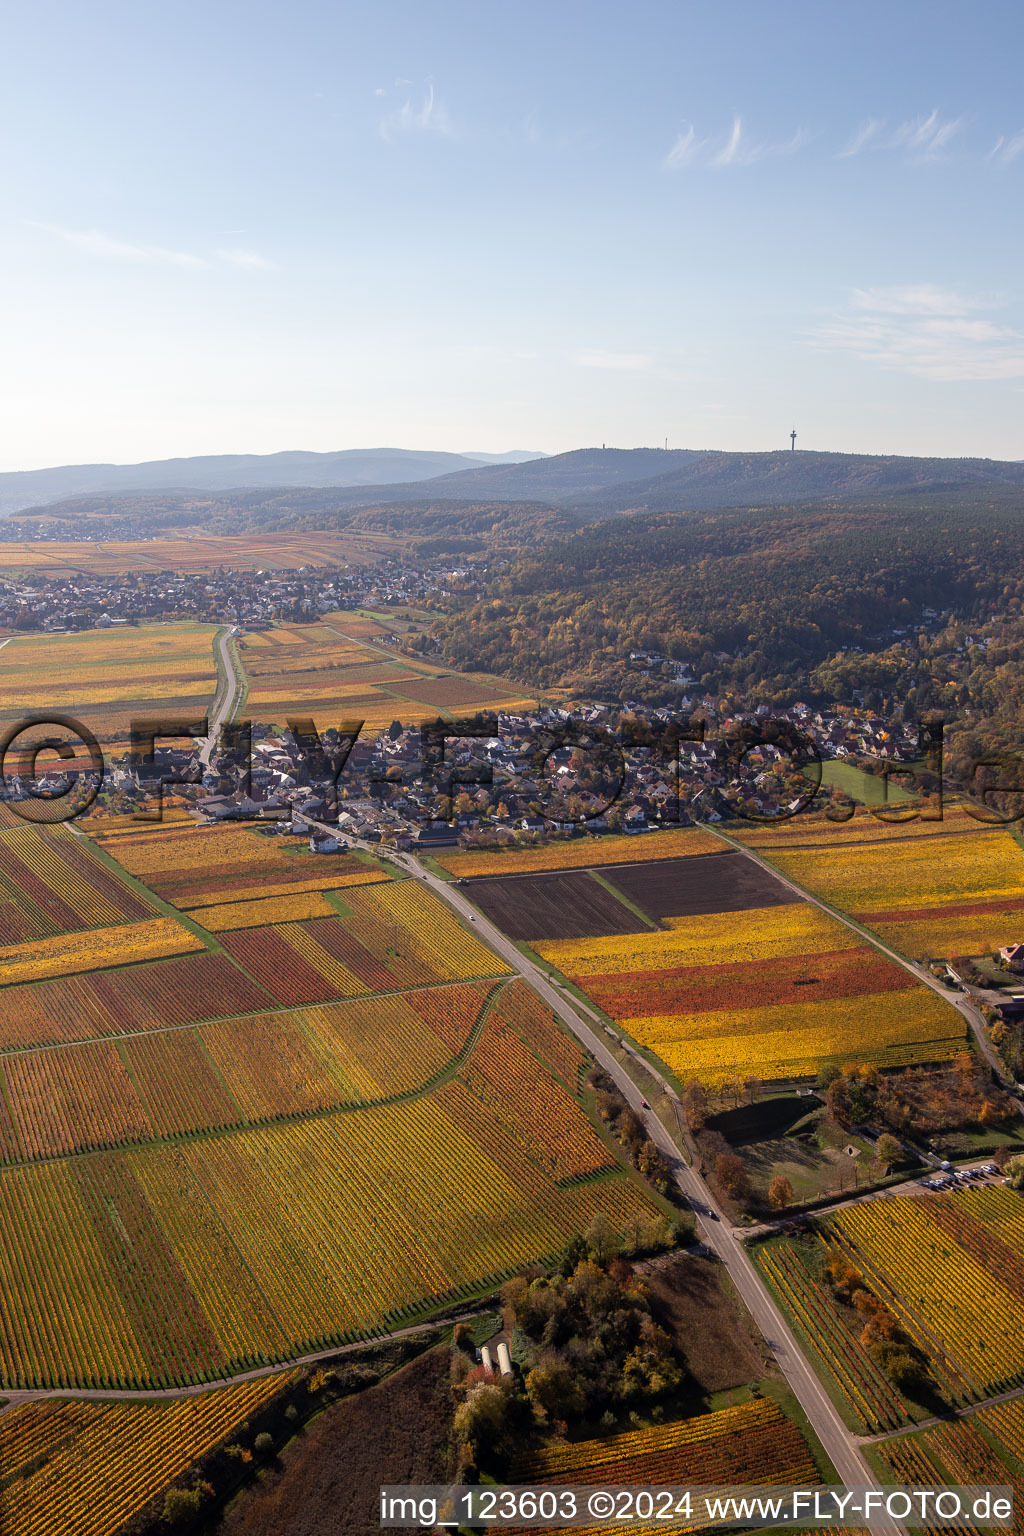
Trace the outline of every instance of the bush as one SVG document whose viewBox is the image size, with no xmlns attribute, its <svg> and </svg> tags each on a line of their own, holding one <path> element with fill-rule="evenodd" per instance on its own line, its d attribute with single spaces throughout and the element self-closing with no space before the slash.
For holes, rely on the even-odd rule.
<svg viewBox="0 0 1024 1536">
<path fill-rule="evenodd" d="M 193 1522 L 198 1515 L 204 1503 L 213 1497 L 214 1491 L 209 1482 L 199 1482 L 189 1489 L 170 1488 L 165 1495 L 163 1509 L 163 1519 L 172 1526 L 183 1527 Z"/>
<path fill-rule="evenodd" d="M 466 1354 L 475 1358 L 475 1346 L 473 1342 L 472 1330 L 467 1322 L 460 1322 L 453 1328 L 452 1343 L 454 1348 Z"/>
<path fill-rule="evenodd" d="M 256 1436 L 254 1443 L 254 1448 L 257 1454 L 263 1457 L 268 1457 L 274 1452 L 274 1441 L 272 1435 L 266 1432 L 262 1432 Z"/>
<path fill-rule="evenodd" d="M 917 1356 L 897 1343 L 882 1341 L 871 1348 L 871 1353 L 884 1372 L 897 1388 L 919 1397 L 928 1395 L 933 1386 L 927 1367 Z"/>
</svg>

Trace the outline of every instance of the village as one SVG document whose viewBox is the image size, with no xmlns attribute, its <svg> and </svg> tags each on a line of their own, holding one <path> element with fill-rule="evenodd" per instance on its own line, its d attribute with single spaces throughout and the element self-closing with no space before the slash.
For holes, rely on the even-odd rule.
<svg viewBox="0 0 1024 1536">
<path fill-rule="evenodd" d="M 749 752 L 738 769 L 722 756 L 721 739 L 741 725 L 757 730 L 757 717 L 716 719 L 712 701 L 703 701 L 705 740 L 678 743 L 678 764 L 649 748 L 621 751 L 616 744 L 626 725 L 634 738 L 672 725 L 672 711 L 646 709 L 634 700 L 620 706 L 548 706 L 529 713 L 502 713 L 433 727 L 445 732 L 443 761 L 424 766 L 424 733 L 398 720 L 374 738 L 345 739 L 331 726 L 314 742 L 290 730 L 253 723 L 251 753 L 217 752 L 203 773 L 194 749 L 158 746 L 153 763 L 140 768 L 124 758 L 109 777 L 111 790 L 132 800 L 147 796 L 154 781 L 182 780 L 197 813 L 210 820 L 260 819 L 276 825 L 326 819 L 365 842 L 381 842 L 405 850 L 441 845 L 496 846 L 584 834 L 643 833 L 662 827 L 737 816 L 772 817 L 802 809 L 815 783 L 810 777 L 803 793 L 779 805 L 785 782 L 781 749 L 765 744 Z M 771 718 L 792 723 L 825 759 L 875 761 L 912 773 L 919 746 L 914 728 L 888 726 L 880 720 L 812 711 L 801 705 Z M 537 751 L 551 749 L 540 769 Z"/>
</svg>

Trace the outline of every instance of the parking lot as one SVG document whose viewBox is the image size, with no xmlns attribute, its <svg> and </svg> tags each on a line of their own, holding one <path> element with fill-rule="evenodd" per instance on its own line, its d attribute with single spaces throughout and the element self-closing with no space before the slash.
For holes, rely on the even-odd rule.
<svg viewBox="0 0 1024 1536">
<path fill-rule="evenodd" d="M 923 1177 L 917 1182 L 922 1187 L 934 1190 L 941 1190 L 981 1183 L 1006 1183 L 1007 1180 L 995 1163 L 985 1163 L 965 1168 L 955 1169 L 951 1167 Z"/>
</svg>

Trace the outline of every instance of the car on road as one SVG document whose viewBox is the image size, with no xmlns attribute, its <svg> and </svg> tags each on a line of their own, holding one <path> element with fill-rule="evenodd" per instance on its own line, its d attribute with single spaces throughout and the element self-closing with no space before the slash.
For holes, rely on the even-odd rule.
<svg viewBox="0 0 1024 1536">
<path fill-rule="evenodd" d="M 644 1109 L 649 1109 L 650 1105 L 646 1099 L 641 1099 L 641 1107 Z"/>
</svg>

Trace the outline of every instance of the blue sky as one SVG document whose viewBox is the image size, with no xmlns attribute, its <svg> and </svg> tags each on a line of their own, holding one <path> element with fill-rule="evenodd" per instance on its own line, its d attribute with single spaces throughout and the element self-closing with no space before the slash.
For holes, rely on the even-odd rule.
<svg viewBox="0 0 1024 1536">
<path fill-rule="evenodd" d="M 364 3 L 64 3 L 6 7 L 2 64 L 0 469 L 213 452 L 375 446 L 555 451 L 598 443 L 761 449 L 786 445 L 793 424 L 802 448 L 1024 457 L 1024 96 L 1020 89 L 1024 12 L 1017 3 L 745 3 L 399 0 Z"/>
</svg>

